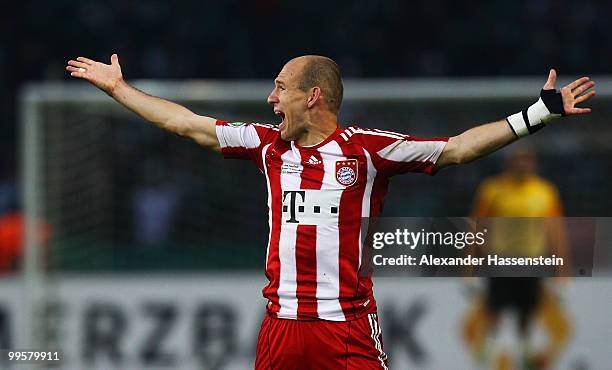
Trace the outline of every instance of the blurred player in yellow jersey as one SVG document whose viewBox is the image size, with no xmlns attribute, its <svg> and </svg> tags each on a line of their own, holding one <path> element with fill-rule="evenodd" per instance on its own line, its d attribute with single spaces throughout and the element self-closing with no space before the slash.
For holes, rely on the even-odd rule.
<svg viewBox="0 0 612 370">
<path fill-rule="evenodd" d="M 478 361 L 495 370 L 519 370 L 552 369 L 555 360 L 559 357 L 570 335 L 570 324 L 553 291 L 538 277 L 490 277 L 484 296 L 478 297 L 465 322 L 464 335 L 468 346 Z M 485 180 L 478 189 L 473 214 L 475 218 L 500 217 L 496 220 L 489 220 L 489 253 L 510 256 L 535 257 L 551 252 L 569 262 L 567 242 L 561 218 L 562 208 L 557 189 L 554 185 L 537 175 L 535 154 L 527 149 L 517 149 L 507 158 L 505 171 L 499 175 Z M 509 311 L 517 317 L 521 362 L 507 352 L 493 354 L 489 344 L 495 336 L 503 313 Z M 536 323 L 542 325 L 548 337 L 548 344 L 542 349 L 536 351 L 529 341 L 530 328 Z M 515 222 L 501 217 L 530 217 L 534 220 Z M 565 271 L 559 270 L 556 274 L 561 275 Z M 568 270 L 568 263 L 561 269 Z"/>
</svg>

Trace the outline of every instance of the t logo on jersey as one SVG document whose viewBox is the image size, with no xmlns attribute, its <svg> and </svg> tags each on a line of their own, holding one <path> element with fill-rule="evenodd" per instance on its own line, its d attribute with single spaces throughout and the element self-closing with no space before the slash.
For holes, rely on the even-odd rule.
<svg viewBox="0 0 612 370">
<path fill-rule="evenodd" d="M 305 199 L 305 191 L 283 191 L 283 202 L 289 197 L 289 207 L 290 218 L 285 222 L 290 223 L 300 223 L 296 218 L 296 204 L 297 196 L 299 195 L 301 199 L 301 203 L 303 203 Z M 300 204 L 299 208 L 301 212 L 304 212 L 304 206 Z M 287 207 L 286 204 L 283 208 L 283 212 L 287 212 Z"/>
<path fill-rule="evenodd" d="M 338 182 L 340 184 L 348 187 L 356 183 L 358 176 L 358 163 L 356 159 L 346 159 L 348 160 L 336 161 L 336 179 Z"/>
<path fill-rule="evenodd" d="M 312 225 L 337 224 L 338 220 L 340 199 L 342 192 L 337 189 L 317 190 L 291 190 L 283 191 L 282 202 L 282 224 L 299 224 Z"/>
</svg>

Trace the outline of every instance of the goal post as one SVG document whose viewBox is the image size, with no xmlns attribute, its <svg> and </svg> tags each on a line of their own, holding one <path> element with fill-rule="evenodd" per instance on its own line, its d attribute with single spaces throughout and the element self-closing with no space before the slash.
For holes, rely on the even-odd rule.
<svg viewBox="0 0 612 370">
<path fill-rule="evenodd" d="M 34 348 L 43 346 L 41 305 L 53 295 L 50 276 L 68 271 L 124 271 L 171 268 L 193 270 L 225 261 L 213 248 L 221 244 L 230 253 L 244 254 L 244 261 L 239 261 L 230 268 L 251 268 L 250 261 L 261 256 L 261 247 L 250 254 L 241 249 L 249 238 L 259 241 L 265 238 L 266 219 L 260 222 L 266 187 L 257 181 L 255 172 L 242 175 L 243 164 L 219 165 L 220 159 L 210 159 L 197 148 L 146 126 L 133 114 L 100 91 L 84 82 L 43 82 L 24 85 L 20 95 L 20 158 L 23 212 L 25 217 L 24 261 L 22 270 L 25 318 L 21 328 L 19 348 Z M 343 123 L 410 133 L 419 136 L 454 135 L 476 124 L 493 120 L 518 111 L 535 100 L 544 78 L 387 79 L 377 80 L 346 79 L 345 96 L 340 118 Z M 265 101 L 273 85 L 270 81 L 175 81 L 143 80 L 133 84 L 142 91 L 186 105 L 201 114 L 239 121 L 278 121 Z M 541 146 L 552 155 L 589 151 L 609 153 L 612 129 L 603 116 L 587 118 L 586 130 L 571 125 L 531 139 L 536 143 L 549 140 L 557 144 Z M 425 185 L 434 195 L 428 200 L 417 197 L 399 199 L 428 215 L 442 212 L 433 199 L 453 185 L 457 197 L 466 200 L 473 194 L 477 171 L 472 166 L 464 179 L 441 178 L 436 184 L 428 180 L 399 180 L 412 187 Z M 598 98 L 590 105 L 607 112 L 612 93 L 612 77 L 595 77 Z M 51 237 L 47 247 L 40 233 L 40 222 L 50 223 Z M 581 174 L 565 179 L 567 187 L 579 187 Z M 466 209 L 441 197 L 451 213 Z M 152 214 L 165 215 L 143 222 L 137 216 Z M 235 233 L 235 225 L 243 225 L 245 233 Z M 206 165 L 215 167 L 214 176 L 205 170 Z M 607 207 L 609 200 L 594 206 Z"/>
</svg>

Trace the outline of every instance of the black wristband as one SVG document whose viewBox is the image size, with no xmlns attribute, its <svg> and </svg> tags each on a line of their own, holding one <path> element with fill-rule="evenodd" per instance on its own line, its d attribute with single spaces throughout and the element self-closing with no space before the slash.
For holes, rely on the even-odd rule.
<svg viewBox="0 0 612 370">
<path fill-rule="evenodd" d="M 540 95 L 542 100 L 550 112 L 555 114 L 559 114 L 565 116 L 566 114 L 563 106 L 563 102 L 561 93 L 556 91 L 555 89 L 542 89 Z"/>
</svg>

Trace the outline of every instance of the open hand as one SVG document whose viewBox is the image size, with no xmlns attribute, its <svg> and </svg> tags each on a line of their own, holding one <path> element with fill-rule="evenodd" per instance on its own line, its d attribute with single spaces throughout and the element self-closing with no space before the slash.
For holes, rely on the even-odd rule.
<svg viewBox="0 0 612 370">
<path fill-rule="evenodd" d="M 590 81 L 589 77 L 582 77 L 578 79 L 560 89 L 560 92 L 562 96 L 564 110 L 566 115 L 572 115 L 590 113 L 592 108 L 579 108 L 575 106 L 586 101 L 587 101 L 595 95 L 596 91 L 595 90 L 587 91 L 595 85 L 595 82 Z M 551 69 L 546 83 L 543 88 L 544 90 L 555 89 L 556 77 L 557 77 L 555 69 Z"/>
<path fill-rule="evenodd" d="M 88 81 L 111 96 L 114 89 L 123 78 L 117 54 L 113 54 L 111 57 L 111 64 L 106 64 L 83 57 L 79 57 L 74 60 L 69 60 L 65 69 L 70 72 L 71 76 L 76 78 L 80 78 Z"/>
</svg>

